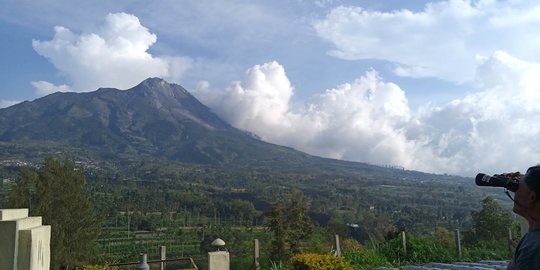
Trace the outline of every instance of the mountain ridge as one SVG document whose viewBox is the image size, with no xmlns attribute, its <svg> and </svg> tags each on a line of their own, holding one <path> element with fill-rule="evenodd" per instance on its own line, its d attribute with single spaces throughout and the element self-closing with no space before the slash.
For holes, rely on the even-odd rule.
<svg viewBox="0 0 540 270">
<path fill-rule="evenodd" d="M 26 101 L 0 110 L 0 149 L 6 158 L 18 158 L 37 162 L 51 153 L 68 152 L 83 159 L 110 161 L 119 164 L 128 164 L 138 160 L 223 166 L 242 168 L 261 168 L 285 171 L 306 171 L 321 170 L 326 172 L 381 173 L 396 175 L 403 173 L 403 169 L 388 168 L 364 163 L 338 160 L 314 156 L 301 152 L 289 147 L 272 144 L 260 140 L 256 135 L 235 128 L 221 119 L 178 84 L 171 84 L 159 78 L 148 78 L 132 88 L 125 90 L 110 88 L 100 88 L 95 91 L 83 93 L 56 93 L 31 101 Z"/>
<path fill-rule="evenodd" d="M 259 140 L 250 133 L 236 129 L 221 119 L 178 84 L 171 84 L 159 78 L 149 78 L 130 89 L 100 88 L 95 91 L 83 93 L 63 93 L 59 92 L 31 101 L 27 101 L 0 110 L 0 143 L 38 143 L 64 145 L 71 149 L 82 149 L 92 152 L 96 152 L 96 156 L 103 158 L 125 158 L 139 156 L 149 158 L 169 159 L 182 162 L 204 164 L 226 164 L 242 160 L 254 162 L 253 158 L 277 160 L 281 154 L 270 154 L 277 152 L 285 152 L 301 159 L 310 156 L 304 153 L 296 152 L 291 148 L 270 144 Z"/>
</svg>

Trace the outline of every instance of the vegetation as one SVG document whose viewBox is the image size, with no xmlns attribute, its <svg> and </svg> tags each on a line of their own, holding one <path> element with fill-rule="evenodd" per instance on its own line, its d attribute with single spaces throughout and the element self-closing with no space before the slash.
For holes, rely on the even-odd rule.
<svg viewBox="0 0 540 270">
<path fill-rule="evenodd" d="M 50 158 L 40 166 L 28 167 L 22 171 L 16 166 L 0 166 L 1 185 L 0 192 L 0 207 L 8 207 L 7 190 L 12 190 L 12 203 L 30 207 L 32 214 L 46 216 L 33 212 L 38 198 L 53 198 L 48 195 L 37 195 L 39 179 L 62 177 L 76 174 L 86 179 L 87 184 L 82 186 L 93 210 L 103 222 L 97 241 L 88 241 L 97 244 L 97 253 L 92 258 L 80 259 L 77 265 L 135 261 L 140 252 L 148 253 L 150 259 L 157 259 L 159 246 L 166 245 L 168 258 L 188 256 L 194 258 L 199 268 L 204 268 L 207 261 L 205 253 L 213 248 L 208 244 L 218 237 L 225 241 L 230 252 L 232 269 L 249 269 L 252 263 L 252 239 L 260 239 L 262 270 L 281 266 L 286 269 L 291 267 L 290 256 L 300 252 L 326 254 L 331 251 L 334 233 L 341 235 L 344 259 L 355 269 L 383 266 L 397 266 L 405 264 L 420 264 L 426 260 L 447 261 L 457 260 L 453 232 L 459 228 L 463 233 L 463 254 L 461 260 L 496 259 L 509 259 L 511 250 L 506 240 L 509 216 L 514 225 L 508 206 L 498 203 L 508 201 L 501 189 L 475 188 L 472 180 L 449 176 L 438 176 L 383 168 L 359 173 L 357 168 L 343 167 L 336 171 L 330 171 L 326 168 L 309 166 L 305 169 L 277 169 L 270 167 L 255 167 L 245 168 L 135 161 L 125 167 L 106 162 L 89 164 L 84 161 L 60 161 Z M 475 239 L 481 235 L 476 233 L 484 228 L 481 221 L 489 217 L 496 220 L 487 222 L 503 229 L 492 234 L 500 235 L 495 239 Z M 406 230 L 410 248 L 407 256 L 401 253 L 399 233 Z M 70 202 L 75 199 L 64 192 L 58 197 Z M 62 167 L 73 173 L 44 173 L 50 171 L 64 171 Z M 481 200 L 490 194 L 489 204 Z"/>
<path fill-rule="evenodd" d="M 10 197 L 10 203 L 13 208 L 30 208 L 30 215 L 42 216 L 44 224 L 51 224 L 51 269 L 67 269 L 71 266 L 80 265 L 91 259 L 96 248 L 96 240 L 99 234 L 100 222 L 96 219 L 85 189 L 85 180 L 83 172 L 75 168 L 74 163 L 69 156 L 62 161 L 51 158 L 46 159 L 38 172 L 25 168 L 21 172 L 21 181 L 13 190 Z"/>
<path fill-rule="evenodd" d="M 262 268 L 285 269 L 292 267 L 291 257 L 304 253 L 327 254 L 332 250 L 332 239 L 336 233 L 342 237 L 345 259 L 356 270 L 381 265 L 419 264 L 427 260 L 448 261 L 456 259 L 451 231 L 464 230 L 463 260 L 508 258 L 510 250 L 504 238 L 509 227 L 514 236 L 517 229 L 508 210 L 510 203 L 499 188 L 476 188 L 471 178 L 430 174 L 388 166 L 379 166 L 314 157 L 287 147 L 273 145 L 259 140 L 253 135 L 229 126 L 177 85 L 167 85 L 158 79 L 151 79 L 130 90 L 103 89 L 89 93 L 60 93 L 0 110 L 0 207 L 30 207 L 30 214 L 43 216 L 45 224 L 52 224 L 53 268 L 134 261 L 142 251 L 155 260 L 159 245 L 167 246 L 167 257 L 193 257 L 201 269 L 205 268 L 207 251 L 213 248 L 208 244 L 218 237 L 225 241 L 231 254 L 231 269 L 250 269 L 252 262 L 252 239 L 260 239 Z M 67 151 L 75 156 L 58 161 L 48 155 Z M 408 253 L 402 251 L 399 234 L 407 231 Z"/>
<path fill-rule="evenodd" d="M 350 263 L 346 261 L 341 257 L 336 257 L 331 254 L 323 254 L 305 253 L 294 255 L 291 259 L 291 263 L 292 269 L 297 270 L 352 270 Z"/>
<path fill-rule="evenodd" d="M 352 265 L 354 270 L 370 270 L 379 267 L 388 266 L 392 266 L 384 256 L 379 253 L 376 249 L 354 250 L 349 250 L 345 249 L 343 253 L 344 258 Z"/>
<path fill-rule="evenodd" d="M 272 209 L 267 214 L 269 230 L 273 233 L 273 238 L 271 242 L 270 257 L 273 261 L 284 261 L 289 259 L 291 255 L 298 254 L 301 250 L 300 243 L 308 238 L 313 231 L 314 225 L 309 217 L 307 216 L 308 208 L 301 192 L 295 192 L 288 198 L 285 207 L 279 202 L 272 205 Z"/>
<path fill-rule="evenodd" d="M 471 231 L 466 234 L 466 241 L 473 244 L 477 244 L 481 242 L 500 241 L 506 240 L 510 230 L 512 235 L 519 236 L 519 225 L 512 217 L 511 212 L 503 208 L 493 197 L 489 196 L 482 201 L 482 206 L 481 210 L 475 210 L 471 211 L 472 221 L 473 222 Z"/>
</svg>

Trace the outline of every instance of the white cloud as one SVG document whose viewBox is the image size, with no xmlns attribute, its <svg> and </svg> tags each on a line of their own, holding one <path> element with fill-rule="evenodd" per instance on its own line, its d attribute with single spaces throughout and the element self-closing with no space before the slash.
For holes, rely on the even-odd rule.
<svg viewBox="0 0 540 270">
<path fill-rule="evenodd" d="M 225 91 L 221 97 L 210 102 L 223 104 L 219 108 L 219 113 L 225 118 L 232 121 L 232 124 L 246 128 L 256 132 L 265 133 L 264 130 L 256 130 L 259 128 L 268 128 L 264 126 L 256 123 L 260 122 L 269 125 L 284 127 L 283 126 L 287 120 L 286 115 L 289 109 L 288 103 L 293 93 L 293 89 L 288 79 L 285 74 L 283 67 L 276 62 L 272 62 L 261 65 L 257 65 L 248 70 L 243 82 L 233 82 Z"/>
<path fill-rule="evenodd" d="M 37 91 L 36 90 L 37 95 L 42 96 L 50 94 L 56 92 L 67 92 L 71 91 L 70 87 L 64 84 L 60 85 L 55 85 L 51 83 L 44 81 L 34 81 L 30 83 Z"/>
<path fill-rule="evenodd" d="M 223 92 L 208 91 L 206 84 L 195 93 L 201 100 L 233 125 L 257 134 L 263 139 L 274 143 L 292 146 L 300 150 L 313 154 L 343 159 L 369 161 L 375 163 L 399 163 L 407 156 L 411 143 L 406 140 L 403 128 L 410 118 L 410 114 L 405 93 L 395 84 L 382 82 L 375 71 L 369 71 L 361 78 L 350 84 L 344 84 L 315 97 L 302 110 L 295 110 L 289 106 L 294 90 L 287 77 L 283 67 L 276 62 L 271 62 L 255 66 L 247 71 L 244 80 L 240 82 L 234 82 Z"/>
<path fill-rule="evenodd" d="M 414 112 L 410 110 L 405 92 L 395 84 L 383 81 L 373 69 L 353 82 L 340 85 L 315 96 L 302 109 L 292 108 L 290 104 L 294 89 L 288 79 L 282 66 L 275 62 L 255 66 L 247 71 L 243 81 L 233 82 L 225 91 L 211 91 L 207 83 L 201 84 L 195 94 L 221 116 L 235 126 L 252 132 L 269 142 L 290 146 L 315 155 L 379 164 L 399 165 L 409 169 L 472 175 L 480 171 L 491 173 L 520 170 L 540 162 L 540 149 L 535 142 L 540 135 L 540 128 L 537 124 L 540 120 L 540 76 L 540 64 L 521 60 L 503 52 L 498 52 L 484 60 L 479 69 L 476 81 L 477 89 L 461 99 L 455 100 L 442 107 L 425 106 Z"/>
<path fill-rule="evenodd" d="M 334 0 L 316 0 L 313 2 L 317 7 L 321 8 L 325 8 L 331 5 L 332 3 L 333 5 Z"/>
<path fill-rule="evenodd" d="M 0 100 L 0 108 L 5 108 L 9 107 L 18 103 L 20 103 L 20 101 L 6 100 Z"/>
<path fill-rule="evenodd" d="M 105 23 L 96 32 L 76 34 L 64 27 L 60 26 L 55 27 L 55 34 L 53 39 L 49 41 L 42 41 L 34 40 L 32 44 L 36 52 L 48 59 L 71 84 L 69 87 L 75 91 L 86 91 L 95 90 L 100 87 L 114 87 L 122 89 L 130 88 L 148 77 L 161 77 L 177 83 L 185 70 L 190 67 L 191 59 L 183 57 L 154 57 L 147 50 L 157 41 L 157 37 L 141 24 L 136 16 L 124 13 L 114 13 L 106 16 Z"/>
<path fill-rule="evenodd" d="M 417 78 L 422 77 L 435 77 L 460 83 L 472 80 L 478 63 L 477 56 L 488 56 L 497 50 L 502 50 L 521 58 L 536 61 L 540 60 L 538 32 L 540 28 L 540 4 L 534 1 L 500 1 L 482 0 L 478 1 L 460 0 L 450 0 L 427 4 L 422 12 L 414 12 L 406 9 L 387 12 L 381 12 L 363 9 L 359 7 L 342 6 L 332 9 L 324 19 L 314 22 L 314 27 L 321 38 L 330 42 L 336 47 L 328 53 L 336 57 L 349 60 L 376 59 L 388 61 L 395 64 L 394 72 L 398 75 Z"/>
<path fill-rule="evenodd" d="M 430 108 L 424 115 L 417 117 L 422 125 L 419 132 L 420 136 L 412 136 L 411 140 L 421 138 L 425 141 L 426 145 L 438 158 L 439 162 L 433 166 L 438 171 L 448 168 L 452 171 L 465 171 L 477 169 L 485 169 L 494 172 L 522 170 L 539 162 L 540 158 L 540 153 L 535 141 L 540 135 L 540 129 L 535 123 L 540 120 L 540 109 L 537 105 L 540 101 L 540 79 L 537 75 L 540 71 L 540 63 L 520 60 L 504 52 L 498 51 L 478 68 L 477 82 L 478 90 L 441 108 Z M 446 165 L 444 160 L 449 161 Z"/>
</svg>

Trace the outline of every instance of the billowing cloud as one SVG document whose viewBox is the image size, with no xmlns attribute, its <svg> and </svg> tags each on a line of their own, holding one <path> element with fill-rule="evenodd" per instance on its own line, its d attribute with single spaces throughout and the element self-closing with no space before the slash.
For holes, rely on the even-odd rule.
<svg viewBox="0 0 540 270">
<path fill-rule="evenodd" d="M 209 95 L 213 92 L 206 92 L 205 95 L 200 95 L 203 100 L 212 105 L 218 114 L 229 121 L 233 125 L 247 129 L 258 134 L 266 134 L 269 128 L 273 129 L 278 132 L 273 134 L 275 137 L 280 130 L 286 131 L 290 126 L 288 123 L 290 120 L 288 103 L 293 93 L 293 88 L 285 74 L 284 68 L 276 62 L 272 62 L 261 65 L 257 65 L 249 69 L 246 73 L 244 81 L 233 82 L 223 93 L 218 93 L 214 95 Z M 264 125 L 256 124 L 258 123 L 265 123 Z"/>
<path fill-rule="evenodd" d="M 342 159 L 366 161 L 379 164 L 401 164 L 413 147 L 412 142 L 407 141 L 404 129 L 411 117 L 405 94 L 396 84 L 382 82 L 373 69 L 354 82 L 341 85 L 316 96 L 302 109 L 291 108 L 290 101 L 294 90 L 289 81 L 282 66 L 275 62 L 255 66 L 247 71 L 243 82 L 233 82 L 224 92 L 215 92 L 199 90 L 196 94 L 201 100 L 234 126 L 253 132 L 266 141 L 294 147 L 312 154 Z"/>
<path fill-rule="evenodd" d="M 478 69 L 476 81 L 477 88 L 463 98 L 452 101 L 441 107 L 426 106 L 411 112 L 405 92 L 396 84 L 384 81 L 373 69 L 353 82 L 340 85 L 314 97 L 302 108 L 294 108 L 290 105 L 294 89 L 288 79 L 283 67 L 275 62 L 255 66 L 247 71 L 244 80 L 232 83 L 225 91 L 210 91 L 207 85 L 201 85 L 196 95 L 205 103 L 234 126 L 253 132 L 266 141 L 289 146 L 316 155 L 379 164 L 396 165 L 411 169 L 433 172 L 443 172 L 472 175 L 480 170 L 491 173 L 520 170 L 540 162 L 540 152 L 535 141 L 540 135 L 540 129 L 537 124 L 540 119 L 540 79 L 537 75 L 540 71 L 540 63 L 522 61 L 500 50 L 484 60 Z"/>
<path fill-rule="evenodd" d="M 534 1 L 500 1 L 482 0 L 478 1 L 460 0 L 429 2 L 421 12 L 414 12 L 406 9 L 387 12 L 367 10 L 360 7 L 341 6 L 333 9 L 321 20 L 314 22 L 314 27 L 321 38 L 330 42 L 335 48 L 328 53 L 338 58 L 351 60 L 374 59 L 388 61 L 395 64 L 394 73 L 398 75 L 416 78 L 433 77 L 460 83 L 473 80 L 479 58 L 487 57 L 497 50 L 505 51 L 522 59 L 540 61 L 538 32 L 540 28 L 540 4 Z"/>
<path fill-rule="evenodd" d="M 536 140 L 540 135 L 540 129 L 535 123 L 540 120 L 540 108 L 537 104 L 540 100 L 540 79 L 537 75 L 540 70 L 540 64 L 536 62 L 529 62 L 518 59 L 502 51 L 498 51 L 479 66 L 476 79 L 477 90 L 458 100 L 455 100 L 440 108 L 424 108 L 423 112 L 418 114 L 416 127 L 409 129 L 409 139 L 424 142 L 424 147 L 437 159 L 431 163 L 434 171 L 468 172 L 472 174 L 474 170 L 485 169 L 493 173 L 498 173 L 502 171 L 523 170 L 528 166 L 537 164 L 540 160 L 540 150 L 536 145 Z M 428 159 L 425 164 L 431 164 Z M 421 156 L 420 152 L 415 156 Z"/>
<path fill-rule="evenodd" d="M 36 52 L 45 57 L 54 65 L 62 76 L 72 84 L 68 86 L 55 86 L 46 82 L 36 82 L 32 84 L 40 91 L 52 88 L 70 88 L 75 91 L 85 91 L 94 90 L 100 87 L 113 87 L 124 89 L 131 87 L 149 77 L 161 77 L 178 83 L 182 74 L 191 65 L 191 59 L 183 57 L 157 57 L 150 54 L 147 50 L 157 41 L 157 37 L 141 24 L 136 16 L 124 13 L 114 13 L 106 16 L 105 23 L 94 32 L 77 34 L 67 28 L 60 26 L 55 27 L 55 34 L 52 40 L 48 41 L 33 40 L 32 45 Z"/>
</svg>

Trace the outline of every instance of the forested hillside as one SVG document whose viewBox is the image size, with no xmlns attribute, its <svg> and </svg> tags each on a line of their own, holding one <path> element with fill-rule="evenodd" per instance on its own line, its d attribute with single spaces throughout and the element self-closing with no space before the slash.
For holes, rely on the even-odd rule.
<svg viewBox="0 0 540 270">
<path fill-rule="evenodd" d="M 268 234 L 269 214 L 276 206 L 290 201 L 292 194 L 301 194 L 305 214 L 321 236 L 338 234 L 364 245 L 387 241 L 401 231 L 431 236 L 436 228 L 469 230 L 473 227 L 472 211 L 478 210 L 486 195 L 492 195 L 508 209 L 509 203 L 502 190 L 495 188 L 477 188 L 471 178 L 423 173 L 390 166 L 382 166 L 317 157 L 290 148 L 263 142 L 253 135 L 231 127 L 212 113 L 181 87 L 153 77 L 130 90 L 102 89 L 85 94 L 58 93 L 30 102 L 25 102 L 0 111 L 0 204 L 0 208 L 13 207 L 13 192 L 18 186 L 18 207 L 32 207 L 26 202 L 33 202 L 35 187 L 25 185 L 39 178 L 45 160 L 70 158 L 65 168 L 84 173 L 85 182 L 84 188 L 91 206 L 100 221 L 98 261 L 128 260 L 143 250 L 150 250 L 158 243 L 167 243 L 173 256 L 204 253 L 213 237 L 228 237 L 233 243 L 231 249 L 240 254 L 246 251 L 245 242 L 256 236 L 271 244 L 273 234 Z M 40 192 L 48 192 L 45 184 Z"/>
</svg>

